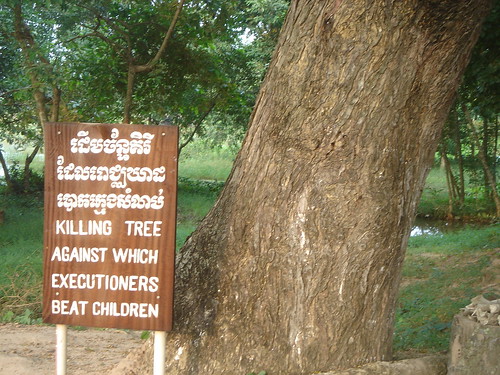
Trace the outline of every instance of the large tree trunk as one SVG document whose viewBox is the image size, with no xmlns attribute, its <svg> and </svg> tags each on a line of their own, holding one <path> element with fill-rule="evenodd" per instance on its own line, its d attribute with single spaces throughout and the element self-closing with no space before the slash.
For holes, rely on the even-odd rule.
<svg viewBox="0 0 500 375">
<path fill-rule="evenodd" d="M 167 340 L 167 374 L 245 374 L 251 371 L 267 370 L 271 374 L 304 374 L 352 367 L 372 361 L 390 359 L 392 342 L 395 301 L 408 236 L 426 175 L 436 149 L 441 129 L 487 8 L 488 0 L 410 1 L 342 1 L 338 0 L 310 1 L 292 1 L 269 71 L 258 98 L 248 134 L 220 199 L 180 252 L 177 263 L 175 302 L 175 328 Z M 133 370 L 143 374 L 150 365 L 150 346 L 146 346 L 146 353 Z"/>
</svg>

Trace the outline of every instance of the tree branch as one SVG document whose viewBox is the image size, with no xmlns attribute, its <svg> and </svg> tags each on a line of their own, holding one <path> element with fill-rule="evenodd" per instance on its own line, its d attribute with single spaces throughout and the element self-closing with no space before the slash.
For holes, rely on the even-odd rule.
<svg viewBox="0 0 500 375">
<path fill-rule="evenodd" d="M 97 30 L 100 26 L 100 22 L 98 18 L 98 24 L 92 27 L 87 25 L 82 25 L 82 27 L 92 30 L 92 32 L 74 37 L 65 42 L 70 42 L 74 40 L 87 38 L 88 37 L 96 37 L 100 39 L 112 48 L 113 51 L 119 56 L 128 62 L 129 55 L 124 53 L 120 45 L 116 43 L 102 33 Z M 130 47 L 130 40 L 124 40 L 127 44 L 129 51 Z"/>
<path fill-rule="evenodd" d="M 190 135 L 184 143 L 179 147 L 178 154 L 179 155 L 184 147 L 191 142 L 194 136 L 201 126 L 201 125 L 206 118 L 212 111 L 215 107 L 217 103 L 217 99 L 220 94 L 217 94 L 213 100 L 209 108 L 197 122 L 194 129 Z"/>
<path fill-rule="evenodd" d="M 35 147 L 30 155 L 26 157 L 24 170 L 23 183 L 23 187 L 25 192 L 29 191 L 29 187 L 31 174 L 30 166 L 41 147 L 40 143 L 35 146 Z"/>
<path fill-rule="evenodd" d="M 163 40 L 162 44 L 156 54 L 147 64 L 143 65 L 138 65 L 134 67 L 135 71 L 138 73 L 144 72 L 148 72 L 152 70 L 158 62 L 162 55 L 166 49 L 174 29 L 177 22 L 185 0 L 180 0 L 178 4 L 177 8 L 171 23 Z"/>
<path fill-rule="evenodd" d="M 19 88 L 10 90 L 0 93 L 0 97 L 4 97 L 13 93 L 21 91 L 26 90 L 32 89 L 32 86 L 27 86 L 25 87 Z"/>
<path fill-rule="evenodd" d="M 133 92 L 136 73 L 149 72 L 153 69 L 166 49 L 169 40 L 173 32 L 176 23 L 178 19 L 185 0 L 180 0 L 173 18 L 168 30 L 158 51 L 154 57 L 145 65 L 134 65 L 132 59 L 134 58 L 129 50 L 128 68 L 127 77 L 127 91 L 125 97 L 123 123 L 127 124 L 131 122 L 131 116 L 133 97 Z"/>
</svg>

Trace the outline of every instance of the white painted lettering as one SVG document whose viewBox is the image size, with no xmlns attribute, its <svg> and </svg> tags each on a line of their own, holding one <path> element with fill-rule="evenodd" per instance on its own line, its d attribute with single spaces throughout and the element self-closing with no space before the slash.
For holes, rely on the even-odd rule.
<svg viewBox="0 0 500 375">
<path fill-rule="evenodd" d="M 141 291 L 154 293 L 158 291 L 159 278 L 155 276 L 150 277 L 142 275 L 116 275 L 94 274 L 79 274 L 75 273 L 69 274 L 61 274 L 55 273 L 51 275 L 51 287 L 57 289 L 92 289 L 118 291 Z"/>
<path fill-rule="evenodd" d="M 101 235 L 110 236 L 112 233 L 112 222 L 109 220 L 55 220 L 55 235 L 77 235 L 81 236 L 88 235 Z"/>
<path fill-rule="evenodd" d="M 55 247 L 51 257 L 51 261 L 69 262 L 103 262 L 105 259 L 105 255 L 108 249 L 109 248 L 100 248 L 94 247 L 90 248 L 84 247 L 73 247 L 63 246 L 61 247 Z"/>
<path fill-rule="evenodd" d="M 124 302 L 120 303 L 114 302 L 94 302 L 92 305 L 92 314 L 95 316 L 102 316 L 125 317 L 150 318 L 152 317 L 157 318 L 159 315 L 159 304 L 137 303 L 128 303 Z"/>
<path fill-rule="evenodd" d="M 89 302 L 87 301 L 80 301 L 58 300 L 52 300 L 51 306 L 51 310 L 52 314 L 65 315 L 85 315 L 86 307 Z"/>
<path fill-rule="evenodd" d="M 157 264 L 158 260 L 158 249 L 152 250 L 154 249 L 124 248 L 113 248 L 112 250 L 113 258 L 115 263 L 129 263 L 152 264 Z"/>
<path fill-rule="evenodd" d="M 148 237 L 157 236 L 155 237 L 161 236 L 161 229 L 162 221 L 137 221 L 129 220 L 124 222 L 127 227 L 127 236 L 139 236 Z"/>
</svg>

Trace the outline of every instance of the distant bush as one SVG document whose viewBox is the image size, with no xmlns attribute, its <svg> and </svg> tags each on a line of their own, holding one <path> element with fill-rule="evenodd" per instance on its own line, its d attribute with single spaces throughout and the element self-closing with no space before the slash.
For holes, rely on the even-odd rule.
<svg viewBox="0 0 500 375">
<path fill-rule="evenodd" d="M 44 177 L 43 173 L 30 169 L 29 170 L 29 177 L 27 186 L 25 188 L 25 172 L 18 162 L 14 162 L 9 168 L 9 174 L 12 184 L 11 190 L 10 192 L 15 194 L 24 193 L 40 192 L 44 190 Z M 6 186 L 5 178 L 2 178 L 2 184 Z"/>
<path fill-rule="evenodd" d="M 178 189 L 182 191 L 191 193 L 208 194 L 212 193 L 213 194 L 218 195 L 224 186 L 224 182 L 220 181 L 202 180 L 197 180 L 185 177 L 179 177 L 178 182 Z"/>
</svg>

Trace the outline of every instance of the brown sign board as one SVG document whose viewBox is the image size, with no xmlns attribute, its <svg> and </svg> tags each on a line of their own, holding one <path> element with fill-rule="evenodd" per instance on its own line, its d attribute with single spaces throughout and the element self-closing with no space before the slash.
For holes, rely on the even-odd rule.
<svg viewBox="0 0 500 375">
<path fill-rule="evenodd" d="M 48 323 L 98 327 L 167 331 L 172 327 L 177 185 L 178 128 L 173 126 L 154 126 L 113 124 L 47 123 L 44 129 L 45 139 L 44 266 L 43 319 Z"/>
</svg>

